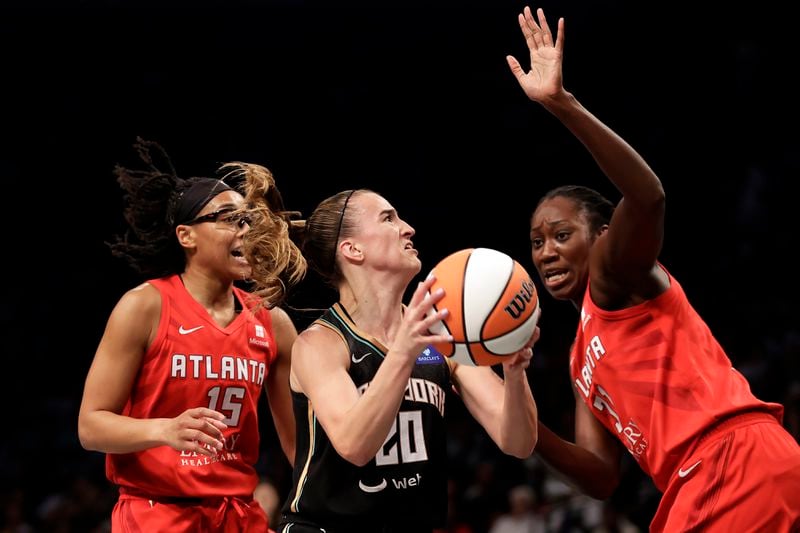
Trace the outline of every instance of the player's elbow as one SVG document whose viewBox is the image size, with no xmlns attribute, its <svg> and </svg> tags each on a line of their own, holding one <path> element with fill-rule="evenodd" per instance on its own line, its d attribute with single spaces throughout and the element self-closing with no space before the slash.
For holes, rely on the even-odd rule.
<svg viewBox="0 0 800 533">
<path fill-rule="evenodd" d="M 355 466 L 360 467 L 366 466 L 373 457 L 361 455 L 353 455 L 348 458 L 346 458 L 349 462 Z"/>
<path fill-rule="evenodd" d="M 105 412 L 101 410 L 87 410 L 79 411 L 78 422 L 78 436 L 81 446 L 88 451 L 95 451 L 107 453 L 111 450 L 108 449 L 111 429 L 106 422 Z"/>
<path fill-rule="evenodd" d="M 506 454 L 514 457 L 520 459 L 525 459 L 529 457 L 532 453 L 533 449 L 531 448 L 529 452 L 523 451 L 519 451 L 515 449 L 509 450 L 510 451 L 505 451 Z"/>
<path fill-rule="evenodd" d="M 584 492 L 591 497 L 598 500 L 607 500 L 613 495 L 619 484 L 619 478 L 618 474 L 610 474 L 612 475 L 599 477 L 591 481 L 593 482 L 584 488 Z"/>
<path fill-rule="evenodd" d="M 589 492 L 586 492 L 587 495 L 597 500 L 604 501 L 610 498 L 614 492 L 615 488 L 604 487 L 597 490 L 593 490 Z"/>
<path fill-rule="evenodd" d="M 519 441 L 513 441 L 499 447 L 506 454 L 521 459 L 529 458 L 533 453 L 538 440 L 535 434 L 530 438 Z"/>
<path fill-rule="evenodd" d="M 532 455 L 538 442 L 538 429 L 535 419 L 532 422 L 521 427 L 518 426 L 511 431 L 503 431 L 497 444 L 503 453 L 521 459 L 526 459 Z"/>
<path fill-rule="evenodd" d="M 370 454 L 364 451 L 357 449 L 337 449 L 337 451 L 341 457 L 350 463 L 358 467 L 366 466 L 375 456 L 375 454 Z"/>
<path fill-rule="evenodd" d="M 374 458 L 377 453 L 377 449 L 374 450 L 366 446 L 363 441 L 352 439 L 334 441 L 334 439 L 330 439 L 333 445 L 339 455 L 348 462 L 358 467 L 365 466 Z"/>
<path fill-rule="evenodd" d="M 529 445 L 525 449 L 522 454 L 515 456 L 522 459 L 530 457 L 534 453 L 536 446 L 538 442 L 538 435 L 535 430 L 535 425 L 534 428 L 534 434 L 532 438 L 529 442 Z"/>
<path fill-rule="evenodd" d="M 647 193 L 638 198 L 636 204 L 640 210 L 652 216 L 658 215 L 662 217 L 666 207 L 666 197 L 664 189 L 659 181 L 656 186 L 648 190 Z"/>
<path fill-rule="evenodd" d="M 78 421 L 78 436 L 81 446 L 88 451 L 99 451 L 97 442 L 96 433 L 92 428 L 90 423 L 86 421 L 86 416 L 80 415 Z"/>
</svg>

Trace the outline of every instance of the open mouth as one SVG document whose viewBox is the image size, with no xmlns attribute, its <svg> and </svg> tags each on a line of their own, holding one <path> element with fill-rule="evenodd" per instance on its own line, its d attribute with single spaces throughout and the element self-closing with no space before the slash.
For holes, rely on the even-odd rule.
<svg viewBox="0 0 800 533">
<path fill-rule="evenodd" d="M 231 256 L 235 258 L 238 262 L 247 263 L 249 263 L 248 262 L 243 252 L 240 248 L 236 248 L 236 249 L 231 250 Z"/>
<path fill-rule="evenodd" d="M 552 269 L 544 272 L 544 278 L 545 282 L 548 286 L 552 285 L 556 285 L 564 281 L 568 274 L 568 270 L 564 269 Z"/>
</svg>

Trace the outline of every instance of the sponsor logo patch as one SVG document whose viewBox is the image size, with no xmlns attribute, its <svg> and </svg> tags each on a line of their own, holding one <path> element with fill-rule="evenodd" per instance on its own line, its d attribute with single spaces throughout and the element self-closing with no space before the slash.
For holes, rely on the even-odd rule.
<svg viewBox="0 0 800 533">
<path fill-rule="evenodd" d="M 443 356 L 436 350 L 432 347 L 429 346 L 419 355 L 415 363 L 419 365 L 432 364 L 439 364 L 443 362 Z"/>
</svg>

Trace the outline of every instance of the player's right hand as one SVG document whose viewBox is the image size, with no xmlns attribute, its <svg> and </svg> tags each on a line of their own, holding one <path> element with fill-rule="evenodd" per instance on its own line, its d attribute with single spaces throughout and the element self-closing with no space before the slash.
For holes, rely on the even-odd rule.
<svg viewBox="0 0 800 533">
<path fill-rule="evenodd" d="M 222 413 L 203 407 L 187 409 L 177 417 L 164 420 L 165 424 L 162 429 L 162 442 L 175 450 L 183 452 L 195 452 L 212 458 L 224 448 L 224 437 L 223 432 L 228 426 L 222 422 L 226 417 Z"/>
<path fill-rule="evenodd" d="M 419 284 L 404 311 L 402 321 L 391 347 L 392 351 L 404 354 L 412 361 L 416 360 L 420 353 L 430 344 L 446 342 L 451 342 L 453 338 L 449 333 L 439 334 L 430 333 L 429 329 L 437 322 L 446 318 L 450 312 L 446 309 L 435 310 L 434 306 L 444 297 L 444 290 L 440 287 L 432 293 L 428 292 L 436 280 L 434 276 L 430 276 Z"/>
</svg>

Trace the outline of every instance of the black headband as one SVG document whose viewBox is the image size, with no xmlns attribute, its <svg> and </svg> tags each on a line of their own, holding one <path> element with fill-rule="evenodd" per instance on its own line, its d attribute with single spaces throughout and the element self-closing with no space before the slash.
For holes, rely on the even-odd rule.
<svg viewBox="0 0 800 533">
<path fill-rule="evenodd" d="M 216 196 L 221 193 L 233 189 L 221 180 L 209 178 L 194 178 L 192 184 L 180 194 L 174 206 L 171 225 L 176 226 L 190 221 Z"/>
<path fill-rule="evenodd" d="M 338 242 L 340 234 L 344 216 L 348 203 L 355 191 L 355 189 L 351 189 L 347 195 L 342 208 L 339 219 L 335 238 L 333 251 L 331 259 L 332 259 L 331 264 L 332 272 L 335 268 L 335 263 L 336 251 L 338 247 Z"/>
</svg>

